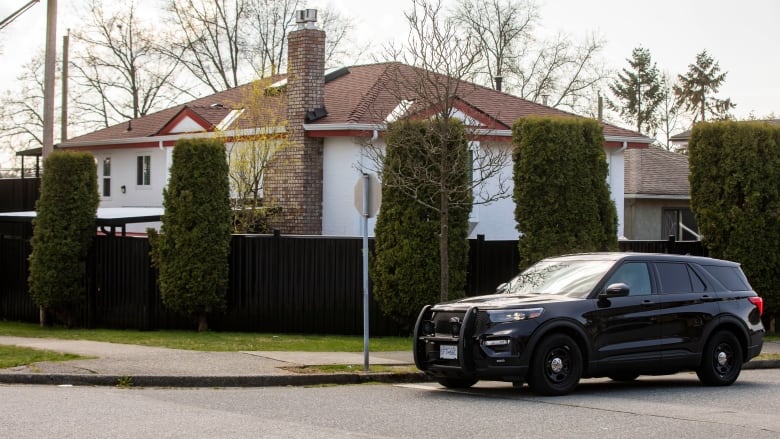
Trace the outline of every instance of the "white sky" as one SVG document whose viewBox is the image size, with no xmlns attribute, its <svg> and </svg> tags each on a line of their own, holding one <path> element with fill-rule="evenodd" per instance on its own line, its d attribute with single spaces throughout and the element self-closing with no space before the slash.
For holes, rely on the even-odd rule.
<svg viewBox="0 0 780 439">
<path fill-rule="evenodd" d="M 720 97 L 730 97 L 737 105 L 734 114 L 742 119 L 752 112 L 759 118 L 773 113 L 780 118 L 780 81 L 777 76 L 780 66 L 777 48 L 780 43 L 780 0 L 658 0 L 644 1 L 618 0 L 537 0 L 540 4 L 541 24 L 544 32 L 551 34 L 563 31 L 579 39 L 595 31 L 607 41 L 603 57 L 608 67 L 618 70 L 626 66 L 632 49 L 640 45 L 649 49 L 660 70 L 676 75 L 687 71 L 687 66 L 695 60 L 695 55 L 705 48 L 728 74 L 720 93 Z M 337 7 L 343 14 L 354 18 L 356 26 L 355 37 L 379 47 L 390 39 L 406 37 L 403 10 L 410 6 L 410 0 L 311 0 L 310 8 L 329 3 Z M 15 79 L 22 65 L 45 46 L 45 21 L 47 0 L 42 0 L 0 33 L 0 90 L 13 90 Z M 58 51 L 65 31 L 78 25 L 78 20 L 74 13 L 74 4 L 82 4 L 83 0 L 59 0 Z M 28 0 L 0 0 L 0 20 L 25 4 Z M 153 4 L 158 0 L 135 0 L 140 4 Z M 453 4 L 453 0 L 444 0 L 445 5 Z"/>
</svg>

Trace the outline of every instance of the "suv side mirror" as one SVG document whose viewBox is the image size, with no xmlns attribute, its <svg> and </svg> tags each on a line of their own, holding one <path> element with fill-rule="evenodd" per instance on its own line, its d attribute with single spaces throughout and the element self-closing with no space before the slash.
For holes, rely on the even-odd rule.
<svg viewBox="0 0 780 439">
<path fill-rule="evenodd" d="M 607 286 L 603 294 L 599 294 L 600 298 L 621 297 L 628 296 L 630 292 L 630 288 L 627 284 L 623 283 L 615 283 Z"/>
</svg>

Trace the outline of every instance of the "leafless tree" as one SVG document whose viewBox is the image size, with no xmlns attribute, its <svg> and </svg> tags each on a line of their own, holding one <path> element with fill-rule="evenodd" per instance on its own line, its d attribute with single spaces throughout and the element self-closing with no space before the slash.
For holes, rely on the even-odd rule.
<svg viewBox="0 0 780 439">
<path fill-rule="evenodd" d="M 493 88 L 498 88 L 497 77 L 500 82 L 506 74 L 516 70 L 531 49 L 534 27 L 538 19 L 537 8 L 533 0 L 459 0 L 455 8 L 454 19 L 464 27 L 467 33 L 482 51 L 482 57 L 480 65 L 481 75 L 480 82 L 491 84 Z"/>
<path fill-rule="evenodd" d="M 673 149 L 669 139 L 674 133 L 680 131 L 683 125 L 684 114 L 676 100 L 673 89 L 673 80 L 669 74 L 663 73 L 660 78 L 662 99 L 657 109 L 660 124 L 659 127 L 660 133 L 664 139 L 661 145 L 668 151 Z"/>
<path fill-rule="evenodd" d="M 134 2 L 111 11 L 106 11 L 100 1 L 92 0 L 89 5 L 90 10 L 82 30 L 74 34 L 74 54 L 72 60 L 73 79 L 79 89 L 72 94 L 75 106 L 84 113 L 85 123 L 97 127 L 105 127 L 124 120 L 137 118 L 169 104 L 179 96 L 172 85 L 177 69 L 177 60 L 162 56 L 155 41 L 158 35 L 152 27 L 141 23 L 137 15 Z"/>
<path fill-rule="evenodd" d="M 43 107 L 43 75 L 44 53 L 38 53 L 24 67 L 17 79 L 18 89 L 13 92 L 7 90 L 0 100 L 0 136 L 5 150 L 12 152 L 42 146 L 43 121 L 42 117 Z"/>
<path fill-rule="evenodd" d="M 169 57 L 177 61 L 198 81 L 213 93 L 237 86 L 247 79 L 249 68 L 245 63 L 243 52 L 244 45 L 243 32 L 251 27 L 248 16 L 253 4 L 251 0 L 170 0 L 167 5 L 172 32 L 166 39 L 169 44 L 167 48 L 163 48 Z"/>
<path fill-rule="evenodd" d="M 189 73 L 192 79 L 213 93 L 235 87 L 254 78 L 262 78 L 278 74 L 286 69 L 287 35 L 295 26 L 295 12 L 304 7 L 304 1 L 296 0 L 170 0 L 167 5 L 172 32 L 166 39 L 169 43 L 165 51 L 171 58 L 179 60 Z M 327 33 L 326 50 L 326 63 L 331 63 L 349 57 L 352 52 L 360 50 L 349 46 L 349 35 L 354 27 L 351 20 L 333 9 L 319 11 L 319 23 Z"/>
<path fill-rule="evenodd" d="M 440 283 L 442 300 L 447 300 L 449 293 L 449 213 L 453 208 L 471 209 L 471 197 L 467 197 L 469 205 L 463 205 L 463 193 L 474 193 L 476 203 L 488 203 L 507 196 L 505 182 L 501 173 L 508 162 L 508 153 L 505 149 L 485 147 L 473 149 L 473 178 L 462 184 L 462 169 L 457 165 L 463 162 L 463 157 L 452 156 L 452 151 L 443 146 L 458 143 L 449 137 L 458 130 L 451 130 L 449 126 L 457 116 L 457 104 L 477 88 L 467 80 L 473 79 L 475 68 L 481 60 L 481 51 L 474 41 L 459 31 L 458 22 L 444 16 L 440 0 L 413 0 L 411 10 L 405 14 L 410 28 L 406 46 L 398 48 L 388 45 L 386 58 L 402 62 L 389 64 L 387 90 L 399 105 L 385 122 L 406 118 L 428 119 L 436 132 L 422 140 L 421 159 L 404 167 L 403 174 L 387 178 L 391 170 L 381 168 L 386 150 L 372 143 L 366 148 L 384 184 L 391 184 L 416 202 L 438 213 L 440 218 L 439 246 L 441 275 Z M 487 187 L 490 180 L 498 182 L 498 190 L 491 194 Z M 425 194 L 420 187 L 435 187 L 434 194 Z M 473 121 L 465 120 L 465 125 L 473 130 Z"/>
<path fill-rule="evenodd" d="M 487 0 L 483 2 L 472 0 L 460 0 L 453 14 L 464 27 L 472 39 L 478 42 L 485 56 L 479 66 L 483 74 L 480 78 L 482 83 L 495 85 L 494 76 L 503 76 L 503 89 L 527 99 L 553 107 L 583 113 L 595 113 L 594 98 L 600 85 L 608 76 L 608 72 L 599 56 L 605 42 L 595 34 L 588 37 L 581 42 L 577 42 L 570 36 L 562 33 L 550 39 L 539 39 L 533 32 L 540 19 L 536 4 L 531 0 Z"/>
</svg>

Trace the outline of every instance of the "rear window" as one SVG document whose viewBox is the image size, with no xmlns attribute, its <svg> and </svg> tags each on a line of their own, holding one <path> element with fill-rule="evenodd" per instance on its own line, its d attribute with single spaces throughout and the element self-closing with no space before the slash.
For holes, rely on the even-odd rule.
<svg viewBox="0 0 780 439">
<path fill-rule="evenodd" d="M 743 272 L 739 267 L 706 265 L 702 267 L 729 290 L 734 291 L 743 291 L 750 290 L 751 288 Z"/>
</svg>

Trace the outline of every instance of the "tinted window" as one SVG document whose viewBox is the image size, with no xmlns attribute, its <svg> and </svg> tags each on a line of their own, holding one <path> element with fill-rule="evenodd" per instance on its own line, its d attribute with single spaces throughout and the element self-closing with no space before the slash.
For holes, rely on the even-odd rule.
<svg viewBox="0 0 780 439">
<path fill-rule="evenodd" d="M 688 265 L 688 270 L 694 293 L 695 292 L 703 292 L 707 291 L 707 287 L 697 273 Z"/>
<path fill-rule="evenodd" d="M 660 277 L 660 291 L 663 293 L 680 293 L 691 292 L 693 291 L 687 265 L 679 263 L 655 263 Z"/>
<path fill-rule="evenodd" d="M 751 289 L 740 268 L 728 266 L 715 266 L 710 265 L 702 267 L 720 282 L 728 289 L 734 291 L 745 291 Z"/>
<path fill-rule="evenodd" d="M 649 272 L 646 263 L 630 262 L 622 265 L 610 278 L 606 283 L 605 287 L 615 283 L 623 283 L 629 286 L 629 295 L 646 295 L 651 294 L 651 288 Z"/>
</svg>

